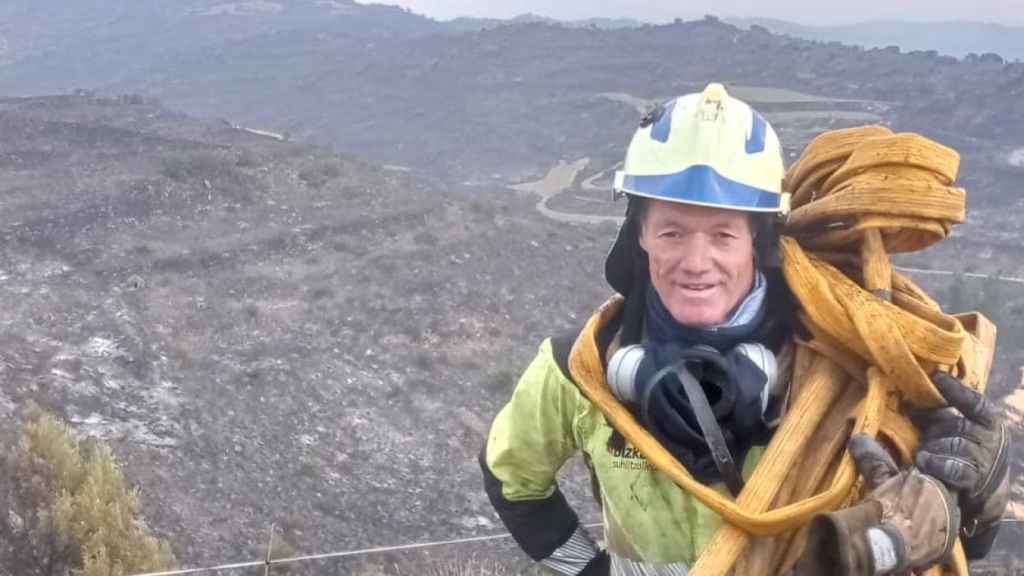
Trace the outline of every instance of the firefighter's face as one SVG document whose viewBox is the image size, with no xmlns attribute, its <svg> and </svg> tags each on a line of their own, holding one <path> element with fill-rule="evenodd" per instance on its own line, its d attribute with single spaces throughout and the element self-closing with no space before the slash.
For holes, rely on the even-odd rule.
<svg viewBox="0 0 1024 576">
<path fill-rule="evenodd" d="M 668 202 L 659 200 L 649 200 L 639 239 L 640 245 L 648 253 L 651 281 L 664 304 L 677 322 L 684 325 L 705 327 L 723 323 L 752 290 L 755 271 L 754 233 L 750 216 L 744 212 Z"/>
</svg>

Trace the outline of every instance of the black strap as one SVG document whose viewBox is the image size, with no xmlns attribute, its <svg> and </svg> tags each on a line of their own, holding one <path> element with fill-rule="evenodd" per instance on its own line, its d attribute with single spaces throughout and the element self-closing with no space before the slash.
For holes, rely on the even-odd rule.
<svg viewBox="0 0 1024 576">
<path fill-rule="evenodd" d="M 556 364 L 565 377 L 570 381 L 575 383 L 569 365 L 571 350 L 587 324 L 583 323 L 566 332 L 551 338 L 552 353 Z M 611 319 L 598 329 L 596 336 L 598 349 L 603 353 L 608 349 L 623 323 L 623 316 L 628 314 L 628 306 L 629 300 L 627 299 L 627 311 Z"/>
<path fill-rule="evenodd" d="M 721 429 L 701 385 L 691 373 L 684 360 L 674 363 L 653 378 L 657 381 L 671 373 L 677 376 L 683 387 L 712 456 L 716 467 L 719 471 L 725 483 L 734 496 L 738 496 L 744 487 L 744 481 L 736 466 Z"/>
<path fill-rule="evenodd" d="M 557 336 L 551 338 L 552 353 L 556 364 L 567 379 L 573 381 L 569 365 L 569 359 L 572 348 L 578 336 L 579 332 L 578 330 L 574 332 L 570 332 Z"/>
</svg>

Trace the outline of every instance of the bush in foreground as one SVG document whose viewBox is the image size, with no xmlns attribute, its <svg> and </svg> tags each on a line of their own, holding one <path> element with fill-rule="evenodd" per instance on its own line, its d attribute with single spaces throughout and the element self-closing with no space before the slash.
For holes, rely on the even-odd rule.
<svg viewBox="0 0 1024 576">
<path fill-rule="evenodd" d="M 167 543 L 151 535 L 139 514 L 138 492 L 128 487 L 109 447 L 95 442 L 84 447 L 68 427 L 53 416 L 31 406 L 19 442 L 5 453 L 4 470 L 6 493 L 0 495 L 7 500 L 8 516 L 2 522 L 15 554 L 19 574 L 74 574 L 78 576 L 117 576 L 173 568 L 175 561 Z"/>
</svg>

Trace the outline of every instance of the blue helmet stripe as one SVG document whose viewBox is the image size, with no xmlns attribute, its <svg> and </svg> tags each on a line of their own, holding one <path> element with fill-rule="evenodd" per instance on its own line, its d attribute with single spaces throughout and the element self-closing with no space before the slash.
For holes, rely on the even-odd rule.
<svg viewBox="0 0 1024 576">
<path fill-rule="evenodd" d="M 762 211 L 779 211 L 781 198 L 779 193 L 757 188 L 723 177 L 708 165 L 695 165 L 677 173 L 665 175 L 624 175 L 620 192 L 670 201 L 699 204 L 739 210 Z"/>
<path fill-rule="evenodd" d="M 752 122 L 751 131 L 745 143 L 745 150 L 747 154 L 761 153 L 765 148 L 765 143 L 767 124 L 763 117 L 755 111 L 751 109 L 752 115 Z"/>
<path fill-rule="evenodd" d="M 676 103 L 676 99 L 664 104 L 664 108 L 659 118 L 651 130 L 651 138 L 659 142 L 666 143 L 671 133 L 671 127 L 672 117 Z"/>
</svg>

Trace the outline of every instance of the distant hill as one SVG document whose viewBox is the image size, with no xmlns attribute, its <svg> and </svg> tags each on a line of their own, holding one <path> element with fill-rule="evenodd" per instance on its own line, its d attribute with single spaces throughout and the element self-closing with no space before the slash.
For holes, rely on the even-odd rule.
<svg viewBox="0 0 1024 576">
<path fill-rule="evenodd" d="M 324 29 L 355 38 L 387 39 L 437 31 L 439 26 L 436 22 L 394 6 L 364 5 L 348 0 L 256 0 L 233 2 L 226 0 L 85 0 L 68 3 L 61 0 L 4 0 L 0 5 L 0 95 L 33 95 L 67 91 L 72 88 L 91 88 L 136 75 L 186 52 L 203 54 L 264 33 L 270 38 L 299 29 L 309 29 L 312 36 Z"/>
<path fill-rule="evenodd" d="M 713 18 L 662 25 L 626 26 L 633 22 L 556 23 L 529 14 L 508 23 L 468 20 L 442 23 L 392 6 L 364 5 L 345 0 L 267 0 L 227 3 L 216 0 L 83 2 L 67 13 L 55 9 L 57 0 L 13 0 L 3 4 L 0 23 L 0 35 L 6 39 L 5 65 L 0 65 L 0 94 L 31 94 L 87 88 L 114 94 L 137 92 L 189 113 L 257 125 L 382 162 L 414 166 L 458 181 L 492 179 L 508 182 L 541 175 L 553 156 L 615 155 L 639 109 L 627 101 L 644 102 L 699 88 L 709 80 L 773 89 L 794 90 L 820 98 L 846 100 L 846 112 L 860 112 L 859 121 L 886 121 L 980 149 L 993 142 L 991 158 L 1012 154 L 1024 145 L 1024 64 L 1007 64 L 994 54 L 963 61 L 933 52 L 902 53 L 897 49 L 855 47 L 774 34 L 760 25 L 748 31 Z M 824 113 L 817 104 L 766 102 L 778 112 Z M 593 118 L 581 128 L 569 123 L 579 117 Z"/>
<path fill-rule="evenodd" d="M 334 147 L 374 161 L 412 167 L 452 181 L 517 183 L 544 175 L 553 158 L 593 158 L 595 165 L 613 163 L 643 107 L 675 94 L 700 88 L 711 79 L 753 88 L 748 99 L 769 113 L 785 133 L 792 155 L 817 130 L 854 123 L 881 122 L 924 133 L 960 147 L 975 169 L 968 173 L 980 199 L 991 201 L 1020 176 L 1007 162 L 1024 148 L 1024 64 L 1008 63 L 994 53 L 960 60 L 931 51 L 904 52 L 897 48 L 867 48 L 775 34 L 759 24 L 746 30 L 714 18 L 637 27 L 564 24 L 529 15 L 507 23 L 481 21 L 439 22 L 392 6 L 364 5 L 344 0 L 267 0 L 225 3 L 216 0 L 84 2 L 66 14 L 54 10 L 56 0 L 13 0 L 3 5 L 2 23 L 6 63 L 0 66 L 0 94 L 65 93 L 82 87 L 109 94 L 138 93 L 194 115 L 219 118 L 289 134 L 295 139 Z M 779 91 L 800 93 L 796 99 L 778 98 Z"/>
<path fill-rule="evenodd" d="M 644 105 L 638 104 L 701 88 L 708 81 L 799 92 L 824 100 L 842 100 L 849 122 L 885 121 L 985 153 L 990 162 L 1024 145 L 1024 65 L 991 61 L 966 62 L 929 53 L 910 54 L 811 41 L 739 28 L 711 18 L 665 25 L 616 29 L 569 28 L 545 23 L 514 24 L 470 32 L 389 36 L 359 35 L 328 25 L 255 36 L 215 47 L 180 53 L 104 86 L 115 92 L 138 92 L 160 98 L 173 107 L 206 116 L 230 118 L 291 133 L 294 137 L 340 148 L 376 161 L 400 163 L 460 181 L 481 179 L 514 182 L 543 175 L 554 158 L 600 157 L 603 164 L 618 156 Z M 769 94 L 754 94 L 752 101 L 777 113 L 820 113 L 819 129 L 836 125 L 820 102 L 778 102 Z M 984 178 L 997 178 L 998 172 L 984 172 Z"/>
<path fill-rule="evenodd" d="M 986 53 L 994 53 L 1009 61 L 1024 59 L 1024 26 L 1010 26 L 992 23 L 954 21 L 942 22 L 875 21 L 839 26 L 809 26 L 781 20 L 761 18 L 727 18 L 728 22 L 744 28 L 754 25 L 761 26 L 775 33 L 819 41 L 837 41 L 846 44 L 874 47 L 898 46 L 905 52 L 916 50 L 935 50 L 939 53 L 962 58 L 972 53 L 979 56 Z"/>
</svg>

